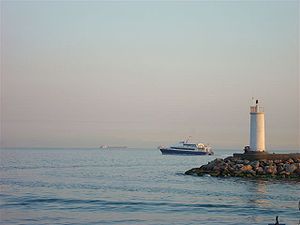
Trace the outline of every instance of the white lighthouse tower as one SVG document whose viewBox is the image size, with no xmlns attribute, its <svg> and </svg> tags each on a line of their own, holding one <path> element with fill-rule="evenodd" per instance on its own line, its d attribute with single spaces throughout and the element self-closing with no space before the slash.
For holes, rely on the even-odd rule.
<svg viewBox="0 0 300 225">
<path fill-rule="evenodd" d="M 255 105 L 250 106 L 250 151 L 259 152 L 265 152 L 265 125 L 264 112 L 263 107 L 260 107 L 259 104 L 258 100 L 256 100 Z"/>
</svg>

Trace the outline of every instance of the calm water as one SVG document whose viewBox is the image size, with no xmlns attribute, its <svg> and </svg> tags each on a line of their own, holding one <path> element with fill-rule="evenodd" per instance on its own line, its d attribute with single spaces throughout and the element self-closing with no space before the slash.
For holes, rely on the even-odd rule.
<svg viewBox="0 0 300 225">
<path fill-rule="evenodd" d="M 298 224 L 300 217 L 298 202 L 300 198 L 300 183 L 292 182 L 246 180 L 239 178 L 230 178 L 196 177 L 182 175 L 186 170 L 199 166 L 215 158 L 231 155 L 232 151 L 219 150 L 215 156 L 162 156 L 158 150 L 135 149 L 115 150 L 85 149 L 2 149 L 1 154 L 1 187 L 1 224 L 169 224 L 240 224 L 267 224 L 273 222 L 276 215 L 280 215 L 280 222 L 292 225 Z"/>
</svg>

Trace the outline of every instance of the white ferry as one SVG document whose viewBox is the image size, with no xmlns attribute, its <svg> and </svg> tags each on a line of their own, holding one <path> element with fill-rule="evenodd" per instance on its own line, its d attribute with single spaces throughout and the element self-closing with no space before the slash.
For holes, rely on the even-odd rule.
<svg viewBox="0 0 300 225">
<path fill-rule="evenodd" d="M 194 143 L 188 143 L 188 140 L 184 141 L 179 142 L 177 145 L 176 145 L 168 147 L 164 147 L 160 146 L 159 148 L 161 152 L 164 156 L 166 154 L 177 155 L 213 155 L 214 153 L 209 145 L 208 145 L 201 143 L 196 144 Z"/>
</svg>

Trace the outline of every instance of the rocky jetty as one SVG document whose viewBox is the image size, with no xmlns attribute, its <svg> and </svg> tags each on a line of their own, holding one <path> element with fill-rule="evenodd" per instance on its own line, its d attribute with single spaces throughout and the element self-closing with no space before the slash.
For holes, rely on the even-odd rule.
<svg viewBox="0 0 300 225">
<path fill-rule="evenodd" d="M 295 179 L 300 180 L 300 158 L 292 158 L 281 160 L 282 159 L 270 160 L 265 160 L 267 159 L 250 161 L 246 159 L 242 159 L 234 157 L 228 157 L 224 159 L 218 158 L 199 168 L 194 168 L 185 172 L 185 174 L 190 175 L 199 175 L 197 176 L 209 175 L 217 177 L 238 177 L 261 178 L 272 178 Z"/>
</svg>

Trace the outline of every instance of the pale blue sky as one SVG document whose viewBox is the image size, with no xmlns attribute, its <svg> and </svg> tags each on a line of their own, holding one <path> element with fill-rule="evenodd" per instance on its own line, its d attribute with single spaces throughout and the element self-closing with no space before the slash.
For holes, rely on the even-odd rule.
<svg viewBox="0 0 300 225">
<path fill-rule="evenodd" d="M 216 2 L 200 1 L 171 1 L 139 2 L 135 1 L 45 2 L 1 1 L 1 145 L 8 147 L 23 146 L 67 147 L 98 146 L 103 144 L 149 147 L 176 142 L 190 135 L 194 141 L 205 141 L 218 148 L 241 148 L 248 143 L 249 131 L 249 106 L 252 96 L 262 99 L 266 114 L 266 134 L 267 148 L 299 149 L 299 1 L 220 1 Z"/>
</svg>

